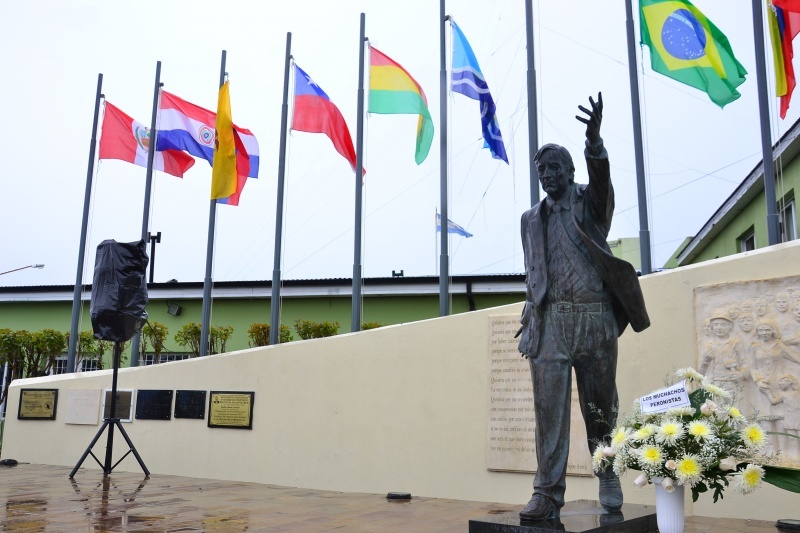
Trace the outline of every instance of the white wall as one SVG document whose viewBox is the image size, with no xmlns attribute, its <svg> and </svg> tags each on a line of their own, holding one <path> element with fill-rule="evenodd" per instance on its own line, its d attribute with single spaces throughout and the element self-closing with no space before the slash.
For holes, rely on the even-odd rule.
<svg viewBox="0 0 800 533">
<path fill-rule="evenodd" d="M 165 421 L 136 420 L 125 427 L 144 461 L 152 473 L 236 480 L 330 490 L 376 493 L 407 491 L 419 496 L 524 504 L 531 493 L 532 475 L 486 471 L 487 368 L 489 315 L 520 312 L 521 303 L 497 308 L 334 337 L 120 371 L 119 389 L 183 389 L 255 391 L 253 430 L 208 428 L 205 421 L 180 419 Z M 645 277 L 641 280 L 653 326 L 642 333 L 626 332 L 621 339 L 618 376 L 622 411 L 643 393 L 663 385 L 678 366 L 694 365 L 693 290 L 698 285 L 797 275 L 800 262 L 800 241 Z M 11 387 L 1 456 L 25 462 L 74 466 L 99 427 L 64 424 L 64 390 L 111 388 L 111 371 L 20 380 Z M 687 510 L 692 514 L 774 520 L 788 516 L 795 495 L 767 486 L 749 497 L 728 493 L 722 502 L 714 505 L 707 494 Z M 59 388 L 59 408 L 56 421 L 22 421 L 15 419 L 21 388 Z M 568 477 L 567 499 L 596 499 L 596 479 Z M 630 473 L 623 481 L 626 502 L 654 503 L 653 489 L 634 490 Z M 141 471 L 132 455 L 124 460 L 117 470 Z M 127 449 L 118 434 L 115 438 L 115 462 Z M 95 447 L 95 455 L 104 458 L 105 435 Z M 99 468 L 90 456 L 83 467 Z"/>
</svg>

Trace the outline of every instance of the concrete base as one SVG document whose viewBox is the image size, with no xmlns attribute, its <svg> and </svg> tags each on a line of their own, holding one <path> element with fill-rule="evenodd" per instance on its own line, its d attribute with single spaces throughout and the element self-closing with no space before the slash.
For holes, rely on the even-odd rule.
<svg viewBox="0 0 800 533">
<path fill-rule="evenodd" d="M 574 533 L 642 533 L 653 532 L 657 530 L 655 506 L 630 504 L 624 504 L 620 513 L 607 513 L 600 505 L 598 501 L 588 500 L 579 500 L 566 503 L 561 510 L 558 518 L 535 521 L 521 521 L 518 511 L 490 514 L 481 519 L 469 520 L 469 533 L 551 533 L 555 532 Z"/>
</svg>

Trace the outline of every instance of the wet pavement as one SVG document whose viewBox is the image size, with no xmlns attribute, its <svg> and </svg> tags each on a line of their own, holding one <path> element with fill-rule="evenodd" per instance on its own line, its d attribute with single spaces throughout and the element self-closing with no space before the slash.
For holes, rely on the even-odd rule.
<svg viewBox="0 0 800 533">
<path fill-rule="evenodd" d="M 0 532 L 214 532 L 383 532 L 459 533 L 468 531 L 469 520 L 504 513 L 517 514 L 522 507 L 503 504 L 417 497 L 410 500 L 388 500 L 385 494 L 345 493 L 154 474 L 145 480 L 143 474 L 116 472 L 105 478 L 99 470 L 80 469 L 71 481 L 68 467 L 20 464 L 14 467 L 0 467 L 0 506 Z M 774 522 L 725 520 L 695 517 L 688 520 L 686 532 L 720 533 L 733 531 L 744 533 L 776 533 Z"/>
</svg>

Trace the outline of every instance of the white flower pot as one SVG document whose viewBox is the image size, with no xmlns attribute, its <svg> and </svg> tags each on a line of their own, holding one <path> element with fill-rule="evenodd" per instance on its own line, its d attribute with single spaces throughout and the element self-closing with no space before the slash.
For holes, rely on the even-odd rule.
<svg viewBox="0 0 800 533">
<path fill-rule="evenodd" d="M 683 533 L 685 521 L 684 508 L 684 485 L 673 484 L 673 491 L 669 492 L 662 486 L 660 478 L 653 478 L 652 480 L 655 486 L 657 523 L 659 533 Z"/>
</svg>

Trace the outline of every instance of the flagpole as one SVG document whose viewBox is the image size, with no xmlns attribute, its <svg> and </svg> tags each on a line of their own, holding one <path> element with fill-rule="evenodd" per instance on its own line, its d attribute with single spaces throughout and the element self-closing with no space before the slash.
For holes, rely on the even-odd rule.
<svg viewBox="0 0 800 533">
<path fill-rule="evenodd" d="M 284 203 L 285 164 L 286 152 L 288 113 L 288 95 L 291 54 L 291 32 L 287 32 L 284 76 L 283 99 L 281 110 L 281 126 L 279 152 L 279 159 L 275 232 L 274 255 L 274 263 L 271 292 L 270 339 L 270 345 L 280 344 L 280 294 L 281 272 L 282 237 L 283 213 Z"/>
<path fill-rule="evenodd" d="M 201 334 L 199 352 L 200 357 L 208 355 L 211 305 L 212 272 L 214 245 L 214 241 L 216 210 L 217 200 L 210 200 L 208 231 L 206 265 L 203 292 L 202 311 Z M 219 86 L 222 87 L 225 81 L 226 55 L 226 50 L 223 50 L 221 55 L 220 78 Z"/>
<path fill-rule="evenodd" d="M 88 222 L 94 167 L 95 152 L 97 141 L 97 136 L 100 102 L 103 97 L 102 90 L 103 73 L 99 73 L 98 77 L 91 139 L 85 191 L 76 278 L 74 290 L 67 363 L 67 374 L 75 371 L 76 350 L 79 334 L 79 325 L 81 310 L 81 297 Z"/>
<path fill-rule="evenodd" d="M 779 220 L 777 212 L 777 204 L 775 186 L 775 177 L 771 135 L 770 129 L 769 97 L 767 90 L 765 54 L 762 5 L 761 0 L 752 0 L 754 38 L 756 58 L 756 72 L 760 121 L 764 185 L 767 217 L 766 221 L 769 246 L 780 243 Z"/>
<path fill-rule="evenodd" d="M 447 82 L 446 59 L 446 25 L 449 19 L 445 12 L 445 0 L 440 0 L 440 18 L 441 22 L 440 31 L 440 125 L 440 198 L 441 220 L 444 221 L 448 220 L 448 197 L 447 178 L 448 174 L 447 145 Z M 439 316 L 446 316 L 450 314 L 449 291 L 449 264 L 448 233 L 444 229 L 440 234 L 441 245 L 440 250 L 439 293 Z"/>
<path fill-rule="evenodd" d="M 642 137 L 642 131 L 640 110 L 639 89 L 633 18 L 632 0 L 626 0 L 626 25 L 629 77 L 634 135 L 635 162 L 637 183 L 639 216 L 640 227 L 639 234 L 641 273 L 644 275 L 652 273 L 650 238 L 648 216 Z"/>
<path fill-rule="evenodd" d="M 533 26 L 533 15 L 532 0 L 526 0 L 526 31 L 527 53 L 527 86 L 528 108 L 529 148 L 530 197 L 532 206 L 539 202 L 540 197 L 539 190 L 538 173 L 533 159 L 538 150 L 538 127 L 537 104 L 536 73 L 534 51 Z"/>
<path fill-rule="evenodd" d="M 355 211 L 354 234 L 354 260 L 353 269 L 352 292 L 351 332 L 358 332 L 361 328 L 361 308 L 362 302 L 361 285 L 362 267 L 361 263 L 362 255 L 361 245 L 362 237 L 362 199 L 363 177 L 362 173 L 363 163 L 364 93 L 364 68 L 365 54 L 364 45 L 366 41 L 365 28 L 365 13 L 360 13 L 360 20 L 358 91 L 357 94 L 357 119 L 355 181 Z"/>
<path fill-rule="evenodd" d="M 153 170 L 155 151 L 157 143 L 157 122 L 159 93 L 161 85 L 160 78 L 161 66 L 161 62 L 157 61 L 152 112 L 151 117 L 150 136 L 148 150 L 145 189 L 142 223 L 142 240 L 144 241 L 148 239 Z M 131 358 L 130 366 L 134 367 L 139 365 L 139 357 L 141 337 L 141 332 L 137 331 L 132 339 Z M 152 278 L 152 270 L 153 266 L 151 262 L 150 266 Z"/>
</svg>

